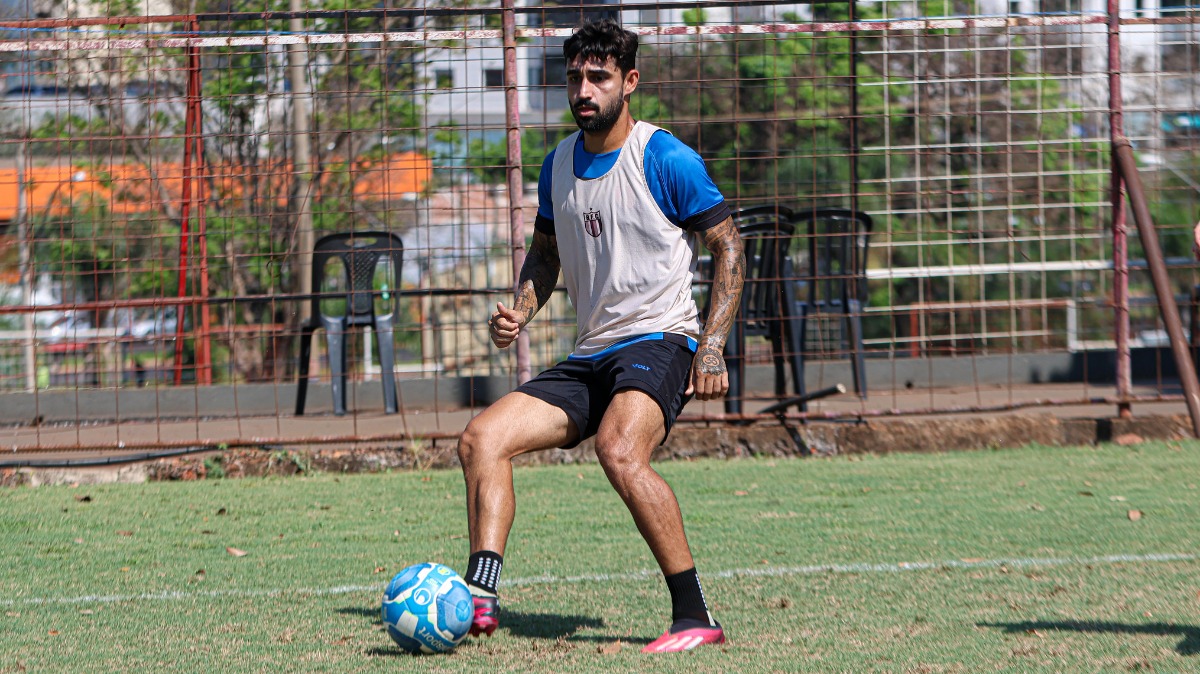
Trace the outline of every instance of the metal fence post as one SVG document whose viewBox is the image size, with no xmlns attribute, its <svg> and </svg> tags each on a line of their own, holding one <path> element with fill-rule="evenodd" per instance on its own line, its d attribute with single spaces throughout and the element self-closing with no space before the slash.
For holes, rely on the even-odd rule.
<svg viewBox="0 0 1200 674">
<path fill-rule="evenodd" d="M 1131 417 L 1131 360 L 1129 342 L 1130 322 L 1128 290 L 1129 285 L 1127 232 L 1123 190 L 1124 185 L 1115 151 L 1111 163 L 1112 244 L 1114 277 L 1113 281 L 1114 335 L 1116 350 L 1116 391 L 1118 399 L 1118 415 L 1123 418 Z M 1124 137 L 1120 63 L 1120 0 L 1108 0 L 1108 47 L 1110 139 L 1115 147 L 1118 139 Z"/>
<path fill-rule="evenodd" d="M 517 68 L 515 13 L 514 0 L 502 0 L 503 63 L 506 121 L 506 172 L 509 209 L 514 289 L 519 289 L 520 275 L 526 252 L 522 204 L 523 198 L 522 157 Z M 523 383 L 531 379 L 530 339 L 527 331 L 521 331 L 516 345 L 517 377 L 518 383 Z"/>
</svg>

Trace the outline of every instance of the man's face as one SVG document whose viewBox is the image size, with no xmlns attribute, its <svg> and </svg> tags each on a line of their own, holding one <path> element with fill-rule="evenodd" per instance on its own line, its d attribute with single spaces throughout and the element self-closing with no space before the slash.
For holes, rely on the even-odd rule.
<svg viewBox="0 0 1200 674">
<path fill-rule="evenodd" d="M 637 70 L 632 70 L 623 77 L 613 58 L 603 63 L 595 59 L 577 58 L 568 63 L 566 76 L 568 99 L 574 119 L 580 129 L 586 132 L 605 132 L 611 129 L 621 117 L 625 96 L 632 92 L 636 86 L 638 75 Z"/>
</svg>

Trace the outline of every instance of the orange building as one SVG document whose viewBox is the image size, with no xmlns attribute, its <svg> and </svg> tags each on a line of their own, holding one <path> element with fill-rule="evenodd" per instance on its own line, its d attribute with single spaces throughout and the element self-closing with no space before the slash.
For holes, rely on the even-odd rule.
<svg viewBox="0 0 1200 674">
<path fill-rule="evenodd" d="M 91 167 L 64 165 L 31 167 L 25 177 L 28 192 L 26 208 L 32 219 L 64 215 L 71 204 L 83 199 L 91 199 L 105 204 L 110 212 L 120 214 L 151 212 L 162 208 L 161 198 L 152 187 L 150 169 L 141 164 L 116 164 L 106 167 Z M 424 192 L 432 177 L 432 162 L 424 154 L 409 151 L 390 155 L 381 160 L 355 162 L 349 169 L 355 197 L 371 200 L 389 200 Z M 18 177 L 16 168 L 2 168 L 0 172 L 0 223 L 10 223 L 16 218 L 18 204 Z M 182 200 L 183 166 L 179 163 L 164 163 L 153 166 L 167 193 L 178 209 Z M 205 167 L 206 183 L 210 181 L 219 191 L 239 189 L 240 180 L 231 180 L 246 172 L 240 166 Z M 285 186 L 290 176 L 290 165 L 284 165 L 270 175 L 261 176 L 262 180 Z M 279 189 L 281 204 L 286 200 L 287 189 Z M 227 193 L 220 198 L 237 197 Z"/>
</svg>

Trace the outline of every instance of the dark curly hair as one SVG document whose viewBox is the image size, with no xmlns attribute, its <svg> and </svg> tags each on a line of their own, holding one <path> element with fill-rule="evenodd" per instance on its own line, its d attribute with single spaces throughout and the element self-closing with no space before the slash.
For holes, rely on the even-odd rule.
<svg viewBox="0 0 1200 674">
<path fill-rule="evenodd" d="M 586 60 L 593 58 L 605 64 L 612 57 L 623 75 L 636 68 L 636 54 L 638 47 L 638 36 L 631 31 L 625 30 L 613 19 L 606 18 L 586 22 L 579 26 L 563 45 L 563 54 L 568 63 L 581 56 Z"/>
</svg>

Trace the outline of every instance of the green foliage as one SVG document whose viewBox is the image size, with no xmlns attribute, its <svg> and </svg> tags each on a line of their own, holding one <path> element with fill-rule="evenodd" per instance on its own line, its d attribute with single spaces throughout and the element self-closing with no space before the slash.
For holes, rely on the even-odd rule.
<svg viewBox="0 0 1200 674">
<path fill-rule="evenodd" d="M 683 11 L 682 16 L 682 20 L 687 26 L 694 27 L 702 26 L 707 23 L 707 14 L 703 8 L 691 8 Z"/>
<path fill-rule="evenodd" d="M 522 130 L 521 137 L 522 159 L 522 180 L 527 183 L 537 183 L 543 159 L 556 147 L 559 142 L 575 131 L 575 127 L 570 112 L 566 110 L 562 117 L 563 126 L 555 127 L 528 127 Z M 465 162 L 472 174 L 484 183 L 503 184 L 506 180 L 507 142 L 503 139 L 491 143 L 481 138 L 470 141 Z"/>
<path fill-rule="evenodd" d="M 203 465 L 205 469 L 205 477 L 208 479 L 220 479 L 225 477 L 224 456 L 221 454 L 206 457 L 203 461 Z"/>
</svg>

